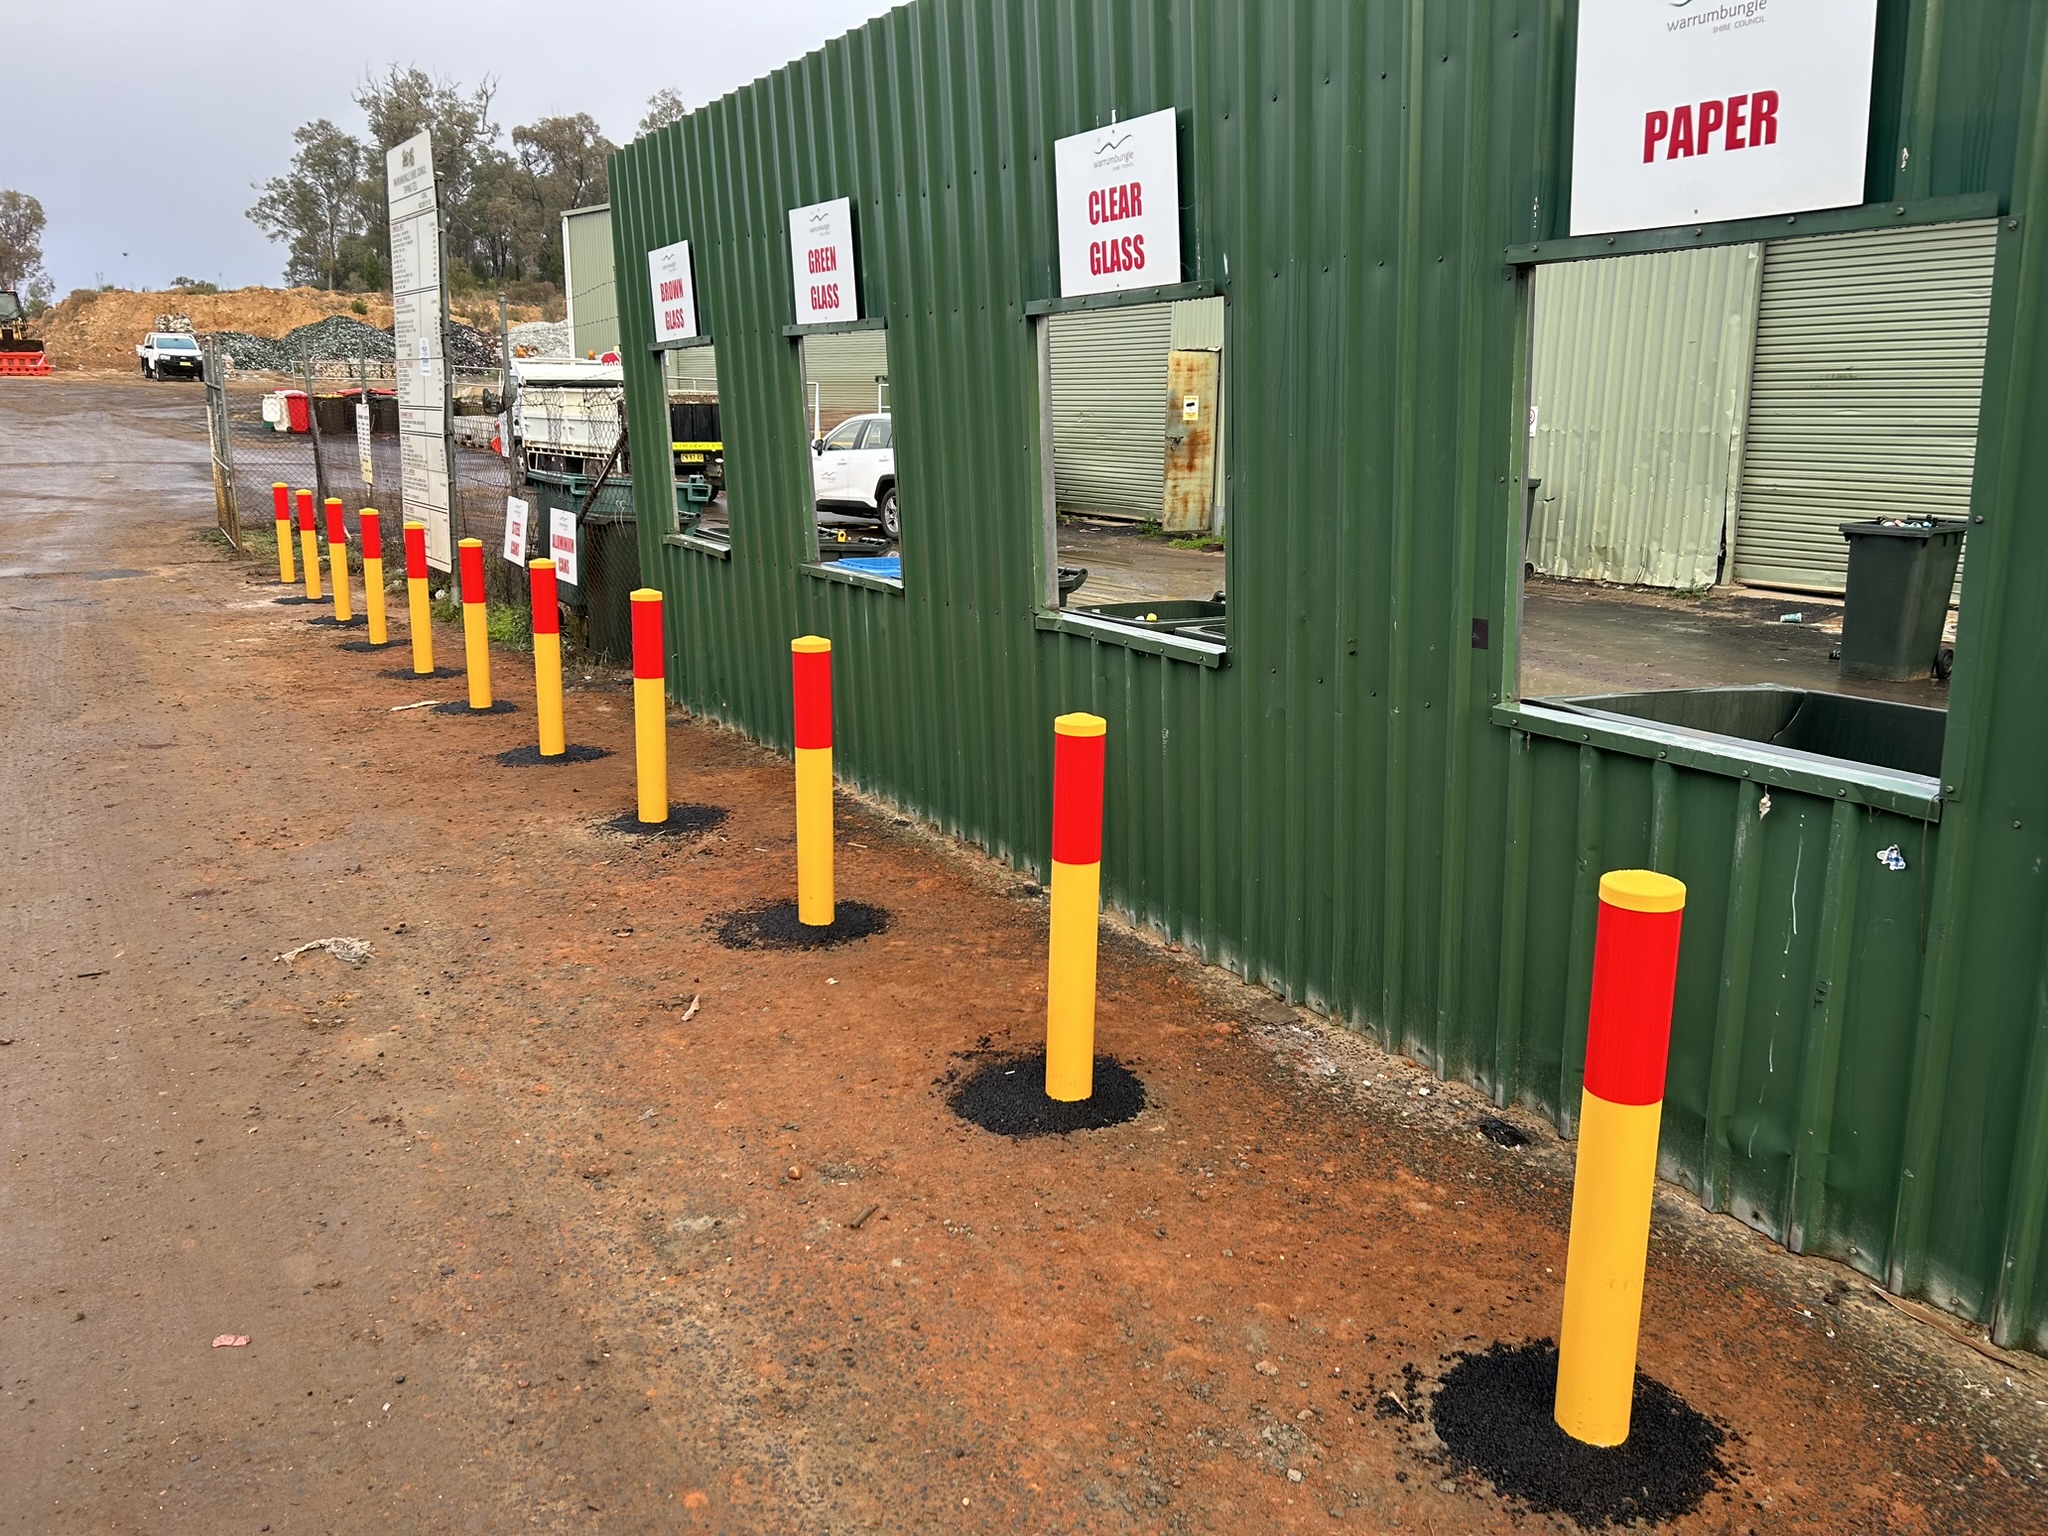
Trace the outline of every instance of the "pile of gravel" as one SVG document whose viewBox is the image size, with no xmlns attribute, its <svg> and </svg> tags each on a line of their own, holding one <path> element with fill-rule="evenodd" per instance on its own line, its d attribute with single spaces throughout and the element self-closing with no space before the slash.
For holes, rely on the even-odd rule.
<svg viewBox="0 0 2048 1536">
<path fill-rule="evenodd" d="M 347 315 L 332 315 L 274 339 L 233 331 L 211 332 L 200 339 L 220 347 L 238 370 L 258 372 L 297 372 L 306 359 L 351 361 L 364 357 L 374 362 L 391 362 L 395 355 L 393 333 Z M 449 343 L 453 364 L 460 369 L 492 369 L 502 366 L 498 342 L 458 322 L 449 326 Z"/>
<path fill-rule="evenodd" d="M 573 337 L 567 321 L 557 322 L 535 321 L 510 326 L 510 337 L 515 348 L 528 348 L 530 354 L 546 358 L 565 358 L 572 355 Z"/>
</svg>

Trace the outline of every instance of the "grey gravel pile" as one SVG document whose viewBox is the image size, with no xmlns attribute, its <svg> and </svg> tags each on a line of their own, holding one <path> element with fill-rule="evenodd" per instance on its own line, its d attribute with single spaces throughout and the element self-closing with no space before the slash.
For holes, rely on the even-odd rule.
<svg viewBox="0 0 2048 1536">
<path fill-rule="evenodd" d="M 307 357 L 316 360 L 352 360 L 362 357 L 389 363 L 394 357 L 393 333 L 346 315 L 335 315 L 296 329 L 280 339 L 263 338 L 236 331 L 212 332 L 201 339 L 219 346 L 239 370 L 259 372 L 296 372 Z M 455 367 L 465 369 L 490 369 L 502 365 L 497 341 L 457 322 L 449 326 L 449 345 Z"/>
</svg>

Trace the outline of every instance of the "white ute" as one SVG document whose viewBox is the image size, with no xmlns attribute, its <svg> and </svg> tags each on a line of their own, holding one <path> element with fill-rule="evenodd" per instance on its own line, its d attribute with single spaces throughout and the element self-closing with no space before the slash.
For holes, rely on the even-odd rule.
<svg viewBox="0 0 2048 1536">
<path fill-rule="evenodd" d="M 136 348 L 143 377 L 153 379 L 173 377 L 204 378 L 203 354 L 197 341 L 191 334 L 167 331 L 151 331 Z"/>
</svg>

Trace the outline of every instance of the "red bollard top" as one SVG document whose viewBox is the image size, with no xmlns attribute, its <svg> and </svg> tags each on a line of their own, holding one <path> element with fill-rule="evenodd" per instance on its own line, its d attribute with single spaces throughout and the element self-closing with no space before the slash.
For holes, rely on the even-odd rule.
<svg viewBox="0 0 2048 1536">
<path fill-rule="evenodd" d="M 462 539 L 458 544 L 462 600 L 465 605 L 482 605 L 485 601 L 484 559 L 481 540 L 476 539 Z"/>
<path fill-rule="evenodd" d="M 639 679 L 665 679 L 665 646 L 663 624 L 663 599 L 660 590 L 643 588 L 633 591 L 630 598 L 634 678 Z"/>
<path fill-rule="evenodd" d="M 364 507 L 359 514 L 359 531 L 362 542 L 363 555 L 366 560 L 381 560 L 382 553 L 380 515 L 375 507 Z"/>
<path fill-rule="evenodd" d="M 302 488 L 297 492 L 298 524 L 302 531 L 311 532 L 315 530 L 314 496 L 311 490 Z"/>
<path fill-rule="evenodd" d="M 289 523 L 291 515 L 289 486 L 283 482 L 276 482 L 272 485 L 275 521 Z"/>
<path fill-rule="evenodd" d="M 1052 859 L 1057 863 L 1080 867 L 1101 862 L 1106 742 L 1106 720 L 1092 714 L 1074 713 L 1055 718 L 1055 737 Z"/>
<path fill-rule="evenodd" d="M 429 573 L 426 552 L 426 526 L 418 522 L 408 521 L 403 526 L 403 533 L 406 573 L 408 579 L 427 579 Z"/>
<path fill-rule="evenodd" d="M 795 747 L 800 750 L 830 749 L 833 745 L 831 642 L 824 637 L 806 636 L 792 641 Z"/>
<path fill-rule="evenodd" d="M 347 539 L 342 499 L 330 497 L 325 503 L 328 543 L 346 545 Z"/>
<path fill-rule="evenodd" d="M 529 562 L 530 596 L 533 635 L 559 635 L 560 621 L 557 569 L 552 559 L 540 558 Z"/>
<path fill-rule="evenodd" d="M 1650 871 L 1624 870 L 1602 875 L 1584 1077 L 1585 1089 L 1610 1103 L 1643 1107 L 1663 1100 L 1679 949 L 1686 889 L 1677 879 Z"/>
</svg>

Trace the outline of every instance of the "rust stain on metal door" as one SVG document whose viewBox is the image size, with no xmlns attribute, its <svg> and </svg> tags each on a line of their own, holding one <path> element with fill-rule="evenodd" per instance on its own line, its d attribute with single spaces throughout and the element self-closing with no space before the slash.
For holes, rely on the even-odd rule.
<svg viewBox="0 0 2048 1536">
<path fill-rule="evenodd" d="M 1177 350 L 1169 353 L 1165 455 L 1165 484 L 1160 526 L 1168 532 L 1201 533 L 1209 531 L 1214 517 L 1217 402 L 1221 353 L 1205 350 Z"/>
</svg>

